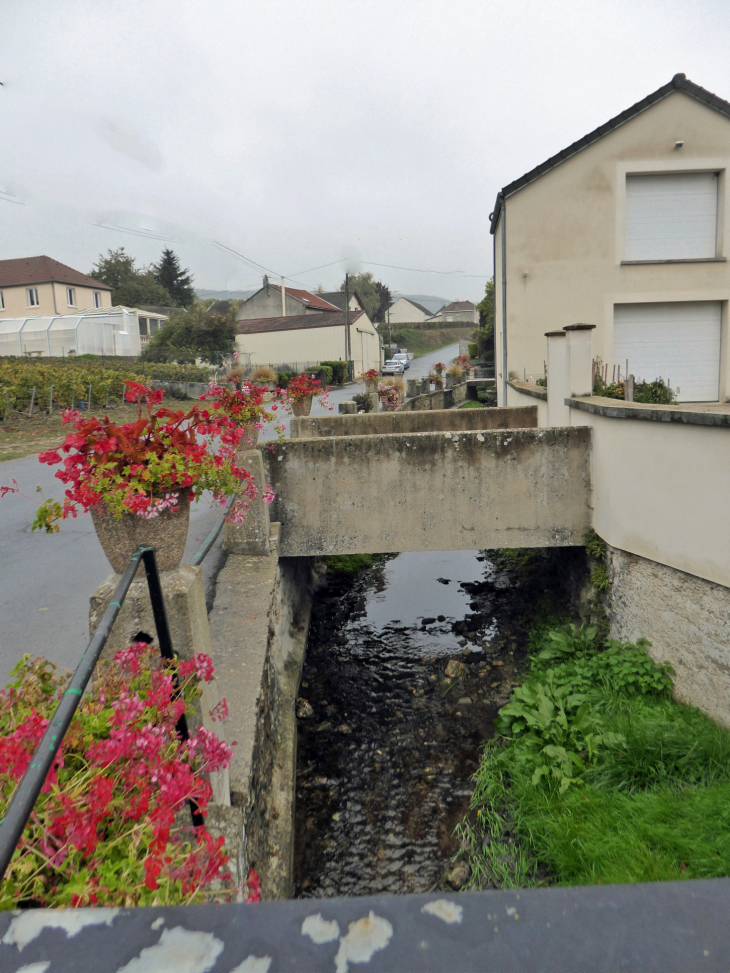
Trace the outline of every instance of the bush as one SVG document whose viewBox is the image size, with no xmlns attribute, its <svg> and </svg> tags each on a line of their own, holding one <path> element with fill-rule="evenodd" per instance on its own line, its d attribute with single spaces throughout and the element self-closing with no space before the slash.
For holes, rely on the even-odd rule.
<svg viewBox="0 0 730 973">
<path fill-rule="evenodd" d="M 636 383 L 634 389 L 634 402 L 653 404 L 670 404 L 676 401 L 677 397 L 677 392 L 666 385 L 661 377 L 652 382 L 646 382 Z"/>
<path fill-rule="evenodd" d="M 333 370 L 330 365 L 320 364 L 319 368 L 316 373 L 317 377 L 322 384 L 323 385 L 330 385 L 332 382 L 333 374 Z"/>
<path fill-rule="evenodd" d="M 363 392 L 353 396 L 353 400 L 357 406 L 358 412 L 368 413 L 372 411 L 372 404 L 370 400 L 369 393 Z"/>
<path fill-rule="evenodd" d="M 257 383 L 277 382 L 277 373 L 268 366 L 260 365 L 254 369 L 251 378 L 252 382 Z"/>
<path fill-rule="evenodd" d="M 478 355 L 478 345 L 475 343 L 469 343 L 468 347 L 469 355 L 471 359 L 476 359 Z"/>
<path fill-rule="evenodd" d="M 347 380 L 349 369 L 349 362 L 345 361 L 323 361 L 319 365 L 328 367 L 332 369 L 332 378 L 331 380 L 334 385 L 344 385 Z"/>
</svg>

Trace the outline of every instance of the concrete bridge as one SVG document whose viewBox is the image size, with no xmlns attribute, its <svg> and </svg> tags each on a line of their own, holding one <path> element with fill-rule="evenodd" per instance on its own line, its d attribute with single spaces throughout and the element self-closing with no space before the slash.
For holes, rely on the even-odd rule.
<svg viewBox="0 0 730 973">
<path fill-rule="evenodd" d="M 274 486 L 277 496 L 271 518 L 280 522 L 279 553 L 286 556 L 580 545 L 591 522 L 590 429 L 578 427 L 538 429 L 536 407 L 325 417 L 293 420 L 291 441 L 263 453 L 267 467 L 265 479 Z"/>
</svg>

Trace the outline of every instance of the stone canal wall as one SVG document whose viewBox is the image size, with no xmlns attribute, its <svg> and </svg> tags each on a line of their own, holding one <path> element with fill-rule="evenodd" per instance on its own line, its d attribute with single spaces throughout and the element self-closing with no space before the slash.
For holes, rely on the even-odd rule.
<svg viewBox="0 0 730 973">
<path fill-rule="evenodd" d="M 590 429 L 577 428 L 354 436 L 294 440 L 264 452 L 268 478 L 277 493 L 272 516 L 281 522 L 280 554 L 294 556 L 511 547 L 546 547 L 580 545 L 591 523 L 590 492 Z"/>
</svg>

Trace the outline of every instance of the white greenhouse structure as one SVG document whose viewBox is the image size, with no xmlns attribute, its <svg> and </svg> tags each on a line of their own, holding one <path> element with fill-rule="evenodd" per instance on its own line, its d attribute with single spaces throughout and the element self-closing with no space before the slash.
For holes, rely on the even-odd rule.
<svg viewBox="0 0 730 973">
<path fill-rule="evenodd" d="M 122 307 L 101 310 L 73 315 L 0 319 L 0 356 L 55 357 L 60 358 L 88 354 L 97 355 L 135 357 L 140 356 L 142 345 L 141 334 L 148 335 L 148 320 L 154 317 L 157 325 L 166 320 L 164 316 Z"/>
</svg>

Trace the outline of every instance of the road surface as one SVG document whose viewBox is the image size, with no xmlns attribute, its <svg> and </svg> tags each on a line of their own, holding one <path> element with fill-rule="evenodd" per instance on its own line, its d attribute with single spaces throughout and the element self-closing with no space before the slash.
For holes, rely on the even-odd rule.
<svg viewBox="0 0 730 973">
<path fill-rule="evenodd" d="M 41 465 L 33 454 L 26 458 L 0 463 L 0 485 L 10 485 L 14 479 L 24 495 L 7 495 L 0 502 L 0 687 L 7 683 L 10 670 L 24 653 L 41 656 L 68 668 L 74 668 L 88 641 L 88 598 L 112 570 L 97 540 L 89 514 L 63 522 L 59 534 L 49 535 L 30 529 L 40 495 L 35 490 L 40 485 L 46 497 L 62 497 L 63 485 L 53 477 L 56 467 Z M 221 514 L 202 499 L 191 508 L 191 527 L 184 560 L 189 560 L 199 548 Z M 439 361 L 448 362 L 458 354 L 458 344 L 440 349 L 413 361 L 405 377 L 424 377 L 432 365 Z M 220 540 L 203 563 L 209 597 L 222 559 Z M 330 401 L 336 413 L 338 403 L 350 398 L 358 389 L 351 386 L 331 392 Z M 327 412 L 315 401 L 312 415 Z M 267 428 L 261 438 L 270 438 L 276 433 Z"/>
</svg>

